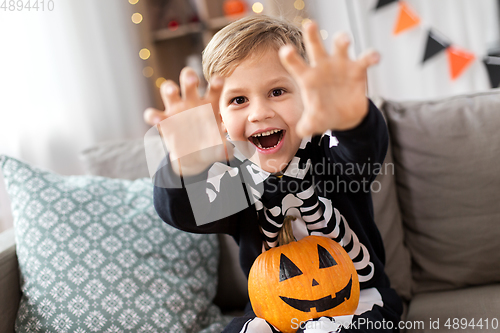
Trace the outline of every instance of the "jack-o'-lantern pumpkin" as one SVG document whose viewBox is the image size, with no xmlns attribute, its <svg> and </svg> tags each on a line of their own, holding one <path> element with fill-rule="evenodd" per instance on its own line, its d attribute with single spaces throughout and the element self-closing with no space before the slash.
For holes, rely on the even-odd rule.
<svg viewBox="0 0 500 333">
<path fill-rule="evenodd" d="M 330 238 L 318 236 L 308 236 L 298 241 L 294 241 L 287 244 L 272 248 L 263 253 L 255 260 L 249 275 L 248 287 L 251 304 L 256 316 L 266 320 L 282 332 L 295 332 L 298 323 L 323 316 L 337 316 L 354 314 L 358 305 L 360 288 L 357 273 L 352 261 L 344 249 L 337 243 Z"/>
</svg>

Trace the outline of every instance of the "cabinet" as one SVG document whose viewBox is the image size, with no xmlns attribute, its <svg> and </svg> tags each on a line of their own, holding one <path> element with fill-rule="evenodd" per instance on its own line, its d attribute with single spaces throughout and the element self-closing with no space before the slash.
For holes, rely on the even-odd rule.
<svg viewBox="0 0 500 333">
<path fill-rule="evenodd" d="M 242 14 L 225 16 L 223 10 L 224 0 L 128 0 L 134 7 L 136 22 L 140 31 L 142 45 L 141 56 L 144 60 L 144 66 L 143 75 L 149 78 L 149 84 L 156 108 L 163 109 L 163 105 L 159 93 L 158 88 L 165 79 L 170 79 L 178 83 L 179 74 L 183 67 L 189 65 L 199 72 L 200 78 L 200 91 L 204 90 L 206 83 L 201 74 L 201 52 L 216 32 L 231 22 L 247 15 L 260 15 L 253 11 L 253 8 L 258 10 L 259 5 L 253 6 L 257 1 L 247 0 L 247 11 Z M 303 4 L 303 0 L 258 0 L 263 9 L 262 14 L 277 15 L 292 20 L 298 17 L 304 17 L 304 6 L 297 6 L 297 3 Z"/>
</svg>

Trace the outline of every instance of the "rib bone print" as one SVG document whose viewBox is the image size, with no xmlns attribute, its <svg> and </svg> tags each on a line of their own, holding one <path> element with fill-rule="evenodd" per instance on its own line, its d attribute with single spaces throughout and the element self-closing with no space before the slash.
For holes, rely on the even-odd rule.
<svg viewBox="0 0 500 333">
<path fill-rule="evenodd" d="M 370 259 L 369 251 L 359 240 L 342 214 L 334 207 L 330 199 L 321 196 L 315 190 L 311 169 L 312 165 L 311 158 L 316 146 L 324 144 L 329 150 L 338 145 L 338 140 L 333 136 L 331 131 L 327 131 L 318 139 L 307 138 L 303 139 L 297 152 L 281 177 L 277 177 L 265 171 L 244 157 L 235 146 L 235 161 L 231 162 L 231 167 L 240 169 L 245 182 L 250 204 L 255 204 L 259 221 L 263 235 L 263 252 L 266 248 L 278 246 L 278 233 L 282 227 L 285 216 L 292 216 L 296 218 L 292 223 L 294 236 L 297 240 L 309 235 L 319 235 L 331 238 L 342 245 L 353 261 L 361 282 L 369 281 L 374 276 L 374 266 Z M 215 200 L 220 188 L 219 182 L 229 181 L 230 177 L 237 180 L 235 171 L 228 166 L 219 165 L 215 166 L 220 172 L 209 172 L 210 177 L 207 186 L 216 190 L 207 191 L 211 202 Z M 221 173 L 229 173 L 229 177 L 215 176 Z M 302 189 L 308 185 L 306 189 Z"/>
</svg>

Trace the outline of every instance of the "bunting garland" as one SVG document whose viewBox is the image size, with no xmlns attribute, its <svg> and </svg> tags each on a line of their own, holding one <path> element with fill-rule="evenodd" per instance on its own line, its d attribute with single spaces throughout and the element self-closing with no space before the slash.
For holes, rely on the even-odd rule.
<svg viewBox="0 0 500 333">
<path fill-rule="evenodd" d="M 420 23 L 420 19 L 417 14 L 413 11 L 405 1 L 399 1 L 399 13 L 393 33 L 396 35 L 407 30 L 412 28 L 416 26 Z"/>
<path fill-rule="evenodd" d="M 429 30 L 428 35 L 424 57 L 422 63 L 423 63 L 432 57 L 443 51 L 451 45 L 451 42 L 448 41 L 433 30 Z"/>
<path fill-rule="evenodd" d="M 394 2 L 396 2 L 399 0 L 378 0 L 378 2 L 375 8 L 375 10 L 379 9 L 385 6 Z"/>
<path fill-rule="evenodd" d="M 477 58 L 476 55 L 469 51 L 461 48 L 455 45 L 445 37 L 431 28 L 428 32 L 426 45 L 423 57 L 422 64 L 431 58 L 446 51 L 449 67 L 449 73 L 452 80 L 456 80 Z M 393 31 L 393 35 L 398 35 L 406 31 L 419 25 L 421 20 L 417 13 L 412 9 L 406 1 L 402 0 L 378 0 L 377 4 L 374 10 L 377 10 L 390 4 L 397 2 L 399 6 L 398 14 Z M 484 57 L 483 61 L 488 73 L 491 87 L 495 88 L 500 86 L 500 51 Z"/>
<path fill-rule="evenodd" d="M 490 84 L 492 88 L 499 87 L 500 83 L 500 57 L 499 57 L 488 56 L 484 57 L 483 62 L 485 65 L 489 74 Z"/>
</svg>

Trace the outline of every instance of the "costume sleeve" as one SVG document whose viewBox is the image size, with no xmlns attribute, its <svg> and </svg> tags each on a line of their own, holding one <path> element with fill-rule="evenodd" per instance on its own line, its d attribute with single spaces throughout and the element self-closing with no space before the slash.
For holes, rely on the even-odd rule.
<svg viewBox="0 0 500 333">
<path fill-rule="evenodd" d="M 369 109 L 367 114 L 361 123 L 356 127 L 352 129 L 344 131 L 331 131 L 331 135 L 324 135 L 322 144 L 325 151 L 326 155 L 334 165 L 337 173 L 343 177 L 358 181 L 363 180 L 373 181 L 377 175 L 385 158 L 388 146 L 388 133 L 385 121 L 381 113 L 371 100 L 368 100 L 369 105 Z"/>
<path fill-rule="evenodd" d="M 242 188 L 240 179 L 238 175 L 231 176 L 228 172 L 223 172 L 218 179 L 219 183 L 214 185 L 214 181 L 209 182 L 208 173 L 211 168 L 207 169 L 198 176 L 180 178 L 172 169 L 168 156 L 154 178 L 154 206 L 159 216 L 167 223 L 181 230 L 196 233 L 226 233 L 235 237 L 238 233 L 238 214 L 248 207 L 245 194 L 240 191 L 236 196 L 235 191 Z M 209 192 L 216 195 L 209 196 Z M 242 203 L 242 195 L 244 199 Z"/>
</svg>

